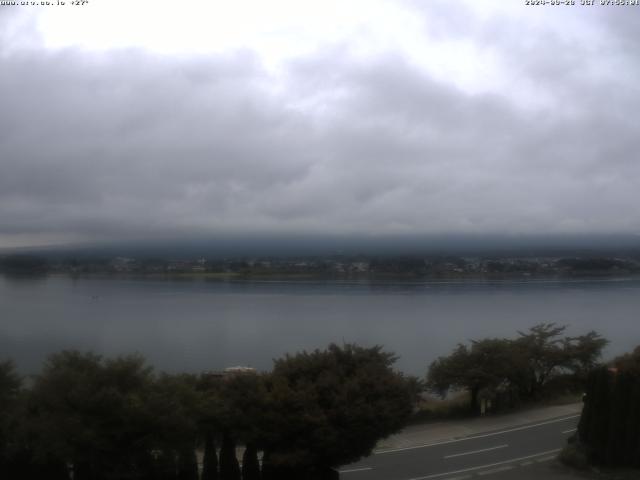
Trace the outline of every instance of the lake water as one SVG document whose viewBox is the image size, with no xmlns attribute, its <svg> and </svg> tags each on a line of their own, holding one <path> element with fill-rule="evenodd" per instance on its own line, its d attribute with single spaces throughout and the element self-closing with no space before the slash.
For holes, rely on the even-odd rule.
<svg viewBox="0 0 640 480">
<path fill-rule="evenodd" d="M 236 365 L 247 365 L 269 370 L 273 358 L 304 349 L 322 348 L 331 342 L 355 342 L 362 345 L 380 344 L 401 356 L 396 366 L 407 373 L 423 375 L 433 359 L 450 351 L 458 342 L 491 336 L 511 336 L 539 322 L 553 322 L 569 325 L 568 334 L 580 334 L 594 329 L 610 340 L 606 355 L 611 356 L 631 349 L 640 343 L 640 279 L 503 281 L 499 282 L 477 281 L 409 283 L 290 282 L 235 282 L 201 279 L 72 278 L 61 276 L 34 278 L 12 278 L 0 276 L 0 356 L 13 358 L 23 373 L 36 372 L 47 354 L 66 348 L 89 349 L 108 355 L 140 352 L 158 369 L 170 371 L 192 371 L 213 370 Z"/>
</svg>

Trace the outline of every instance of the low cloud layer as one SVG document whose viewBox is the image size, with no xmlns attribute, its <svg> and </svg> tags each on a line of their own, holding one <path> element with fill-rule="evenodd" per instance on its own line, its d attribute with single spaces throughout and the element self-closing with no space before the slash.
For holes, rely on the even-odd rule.
<svg viewBox="0 0 640 480">
<path fill-rule="evenodd" d="M 494 9 L 492 16 L 462 4 L 456 10 L 442 3 L 405 2 L 401 12 L 415 20 L 416 36 L 414 44 L 383 44 L 363 54 L 356 35 L 317 40 L 313 50 L 280 58 L 275 69 L 256 47 L 241 45 L 210 53 L 159 53 L 141 46 L 96 50 L 80 46 L 48 47 L 33 12 L 0 10 L 0 246 L 23 243 L 140 238 L 181 234 L 304 233 L 356 234 L 511 234 L 640 233 L 638 203 L 640 135 L 637 46 L 640 42 L 640 8 L 576 10 L 569 16 L 550 10 L 528 16 L 524 6 Z M 421 53 L 434 51 L 433 61 Z"/>
</svg>

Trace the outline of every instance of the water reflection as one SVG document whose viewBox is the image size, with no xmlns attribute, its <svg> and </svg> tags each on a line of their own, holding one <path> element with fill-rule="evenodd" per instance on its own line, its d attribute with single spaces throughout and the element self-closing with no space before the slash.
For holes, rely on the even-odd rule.
<svg viewBox="0 0 640 480">
<path fill-rule="evenodd" d="M 536 323 L 553 321 L 570 326 L 568 334 L 582 333 L 594 328 L 612 341 L 608 354 L 624 351 L 640 343 L 640 329 L 634 321 L 640 304 L 640 283 L 636 279 L 410 282 L 262 280 L 242 281 L 192 277 L 164 278 L 67 277 L 53 276 L 32 278 L 0 277 L 0 356 L 12 356 L 24 372 L 35 371 L 48 353 L 64 348 L 92 349 L 105 354 L 140 352 L 161 369 L 196 371 L 240 364 L 269 369 L 273 358 L 295 350 L 323 347 L 330 342 L 354 341 L 363 344 L 381 344 L 401 355 L 398 367 L 410 373 L 422 375 L 432 359 L 449 351 L 457 342 L 488 336 L 510 336 Z"/>
</svg>

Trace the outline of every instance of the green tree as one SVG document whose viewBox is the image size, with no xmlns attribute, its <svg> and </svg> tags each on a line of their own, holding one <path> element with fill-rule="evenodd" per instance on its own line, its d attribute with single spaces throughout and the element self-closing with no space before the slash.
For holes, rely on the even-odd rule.
<svg viewBox="0 0 640 480">
<path fill-rule="evenodd" d="M 587 334 L 575 337 L 570 337 L 564 340 L 563 347 L 567 353 L 568 361 L 566 366 L 575 376 L 584 381 L 586 381 L 588 373 L 599 365 L 602 351 L 609 342 L 594 331 L 587 332 Z"/>
<path fill-rule="evenodd" d="M 250 444 L 256 445 L 261 442 L 265 428 L 263 417 L 264 412 L 267 407 L 268 394 L 265 375 L 254 373 L 239 373 L 226 376 L 220 383 L 218 387 L 218 393 L 220 400 L 218 407 L 221 427 L 231 433 L 233 437 L 245 445 Z"/>
<path fill-rule="evenodd" d="M 18 411 L 18 403 L 22 381 L 16 372 L 13 362 L 9 361 L 0 362 L 0 477 L 5 478 L 9 478 L 11 464 L 14 463 L 15 447 L 14 443 L 15 431 L 16 426 L 15 421 Z"/>
<path fill-rule="evenodd" d="M 603 348 L 608 342 L 593 330 L 585 335 L 574 337 L 561 337 L 567 327 L 548 323 L 543 323 L 532 327 L 526 332 L 519 332 L 519 337 L 512 339 L 492 338 L 472 341 L 470 346 L 460 344 L 447 356 L 440 357 L 430 365 L 427 375 L 427 386 L 431 391 L 444 395 L 451 389 L 467 390 L 470 395 L 470 406 L 472 411 L 477 412 L 479 407 L 478 398 L 483 392 L 490 396 L 507 394 L 508 398 L 537 399 L 544 390 L 550 380 L 562 374 L 569 374 L 580 382 L 586 381 L 587 372 L 597 365 Z"/>
<path fill-rule="evenodd" d="M 634 349 L 632 353 L 628 353 L 620 356 L 615 359 L 612 363 L 614 367 L 620 370 L 635 374 L 640 375 L 640 345 Z"/>
<path fill-rule="evenodd" d="M 260 467 L 257 454 L 257 449 L 254 443 L 249 443 L 246 447 L 243 454 L 242 471 L 242 480 L 260 480 Z"/>
<path fill-rule="evenodd" d="M 239 463 L 236 454 L 236 443 L 235 439 L 229 431 L 225 430 L 223 436 L 220 454 L 220 480 L 240 480 L 241 474 Z"/>
<path fill-rule="evenodd" d="M 4 271 L 10 274 L 30 275 L 37 274 L 41 274 L 46 272 L 48 268 L 48 263 L 46 259 L 40 257 L 28 255 L 11 255 L 0 259 L 0 271 Z"/>
<path fill-rule="evenodd" d="M 215 443 L 214 435 L 207 431 L 204 435 L 204 444 L 203 465 L 202 476 L 201 480 L 218 480 L 218 462 Z"/>
<path fill-rule="evenodd" d="M 325 350 L 316 350 L 310 353 L 304 352 L 276 360 L 273 371 L 267 382 L 268 404 L 263 415 L 266 427 L 263 442 L 268 468 L 301 472 L 305 472 L 301 478 L 311 478 L 307 472 L 320 471 L 354 461 L 370 453 L 378 441 L 402 428 L 412 412 L 414 401 L 412 384 L 391 368 L 396 358 L 393 354 L 382 351 L 382 347 L 364 348 L 351 344 L 340 346 L 332 344 Z"/>
<path fill-rule="evenodd" d="M 597 365 L 603 348 L 608 342 L 595 332 L 591 331 L 585 335 L 576 337 L 561 337 L 567 326 L 558 326 L 554 323 L 542 323 L 530 328 L 527 333 L 519 332 L 520 337 L 515 341 L 515 345 L 518 350 L 519 358 L 525 360 L 525 375 L 519 377 L 520 388 L 528 398 L 537 398 L 549 380 L 561 372 L 569 372 L 586 380 L 586 374 Z"/>
<path fill-rule="evenodd" d="M 178 454 L 178 467 L 177 480 L 198 480 L 198 472 L 197 459 L 194 447 L 187 444 L 181 450 Z"/>
<path fill-rule="evenodd" d="M 172 375 L 164 373 L 149 385 L 149 391 L 146 399 L 148 412 L 154 418 L 153 431 L 153 444 L 154 448 L 165 450 L 172 450 L 177 453 L 194 448 L 198 435 L 198 421 L 201 415 L 202 408 L 201 397 L 196 388 L 197 379 L 194 375 L 186 374 L 180 374 Z"/>
<path fill-rule="evenodd" d="M 500 386 L 508 383 L 516 374 L 516 367 L 519 359 L 514 356 L 513 342 L 505 339 L 486 339 L 472 342 L 470 348 L 460 343 L 449 356 L 439 358 L 430 365 L 427 377 L 427 388 L 443 396 L 451 389 L 463 389 L 468 391 L 470 395 L 470 411 L 477 412 L 479 408 L 479 396 L 482 390 L 493 392 Z"/>
<path fill-rule="evenodd" d="M 219 477 L 219 458 L 216 452 L 216 445 L 220 438 L 220 433 L 228 422 L 225 416 L 229 411 L 228 407 L 224 399 L 221 391 L 223 383 L 223 379 L 221 376 L 209 373 L 203 373 L 198 378 L 196 387 L 200 400 L 200 407 L 198 415 L 198 428 L 199 436 L 204 445 L 204 451 L 202 480 L 217 480 Z"/>
<path fill-rule="evenodd" d="M 640 371 L 636 370 L 637 363 L 626 363 L 640 351 L 636 349 L 635 353 L 622 356 L 614 361 L 615 368 L 600 367 L 590 372 L 586 390 L 585 403 L 578 427 L 577 447 L 583 451 L 591 463 L 615 467 L 640 467 Z"/>
<path fill-rule="evenodd" d="M 553 323 L 542 323 L 530 328 L 528 332 L 518 332 L 520 336 L 514 343 L 522 358 L 526 358 L 526 368 L 520 386 L 528 398 L 536 398 L 543 387 L 557 369 L 568 366 L 570 359 L 567 350 L 563 346 L 563 339 L 559 336 L 566 330 L 566 326 L 557 326 Z"/>
<path fill-rule="evenodd" d="M 264 375 L 253 373 L 239 373 L 226 376 L 219 384 L 220 406 L 220 414 L 223 431 L 227 432 L 227 442 L 236 440 L 245 445 L 245 450 L 242 473 L 248 480 L 257 471 L 259 475 L 257 456 L 258 445 L 262 443 L 266 426 L 264 422 L 264 412 L 267 407 L 267 393 Z M 220 460 L 221 478 L 226 478 L 222 475 L 230 475 L 230 478 L 236 478 L 239 473 L 235 466 L 237 463 L 234 446 L 234 456 L 227 455 L 225 450 L 224 463 L 222 450 Z"/>
<path fill-rule="evenodd" d="M 37 441 L 36 450 L 38 456 L 49 457 L 72 463 L 76 480 L 110 478 L 120 475 L 141 475 L 141 466 L 147 464 L 156 420 L 149 412 L 147 399 L 152 381 L 152 371 L 139 356 L 122 357 L 111 360 L 105 360 L 95 354 L 66 351 L 49 357 L 40 375 L 36 377 L 31 394 L 33 406 L 31 421 Z"/>
</svg>

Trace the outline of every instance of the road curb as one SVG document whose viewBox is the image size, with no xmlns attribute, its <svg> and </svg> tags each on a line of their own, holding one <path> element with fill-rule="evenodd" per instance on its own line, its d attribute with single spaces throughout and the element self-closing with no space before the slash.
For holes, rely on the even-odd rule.
<svg viewBox="0 0 640 480">
<path fill-rule="evenodd" d="M 402 431 L 380 442 L 374 450 L 373 454 L 389 453 L 390 451 L 414 448 L 418 448 L 436 443 L 447 442 L 506 429 L 522 427 L 531 424 L 564 418 L 580 414 L 582 407 L 582 403 L 538 408 L 488 417 L 482 417 L 409 426 Z"/>
</svg>

